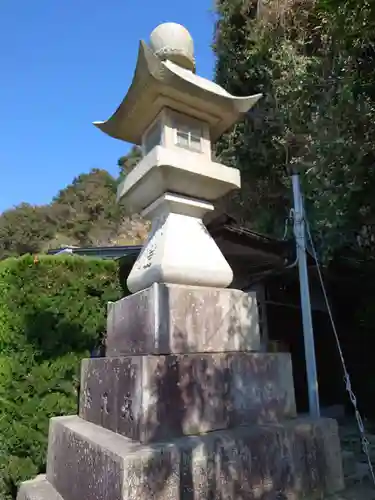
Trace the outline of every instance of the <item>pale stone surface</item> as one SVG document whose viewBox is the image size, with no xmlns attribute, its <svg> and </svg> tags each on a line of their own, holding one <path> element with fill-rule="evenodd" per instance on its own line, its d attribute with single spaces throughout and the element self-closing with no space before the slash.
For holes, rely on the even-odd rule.
<svg viewBox="0 0 375 500">
<path fill-rule="evenodd" d="M 156 500 L 179 499 L 179 456 L 177 448 L 167 444 L 163 447 L 144 447 L 120 435 L 84 421 L 77 417 L 60 417 L 51 420 L 50 429 L 47 468 L 47 479 L 66 500 L 139 500 L 152 498 Z"/>
<path fill-rule="evenodd" d="M 235 189 L 240 188 L 241 184 L 239 170 L 209 160 L 206 155 L 196 153 L 181 148 L 177 149 L 155 146 L 125 178 L 120 184 L 117 191 L 117 198 L 121 199 L 127 212 L 132 213 L 139 213 L 167 191 L 176 193 L 197 199 L 213 201 Z"/>
<path fill-rule="evenodd" d="M 213 209 L 212 205 L 205 202 L 166 193 L 152 204 L 142 215 L 152 219 L 152 228 L 147 240 L 128 277 L 127 282 L 128 289 L 133 293 L 143 290 L 155 283 L 166 283 L 213 287 L 227 287 L 233 281 L 233 272 L 218 246 L 203 224 L 202 217 L 209 210 Z"/>
<path fill-rule="evenodd" d="M 45 475 L 41 475 L 32 480 L 24 482 L 21 486 L 17 496 L 17 500 L 64 500 L 63 498 L 56 490 L 47 480 Z"/>
<path fill-rule="evenodd" d="M 247 293 L 239 290 L 181 286 L 155 283 L 151 287 L 113 303 L 108 303 L 106 350 L 108 356 L 121 356 L 129 354 L 164 354 L 173 353 L 243 351 L 260 351 L 259 317 L 255 292 Z"/>
<path fill-rule="evenodd" d="M 197 163 L 203 163 L 203 158 L 205 158 L 207 162 L 212 162 L 212 149 L 210 131 L 208 124 L 199 120 L 187 116 L 169 109 L 165 109 L 161 114 L 164 126 L 163 131 L 163 140 L 161 145 L 175 152 L 188 152 L 190 156 L 186 156 L 193 164 Z M 181 147 L 178 142 L 177 137 L 177 130 L 181 130 L 181 127 L 185 127 L 185 130 L 196 131 L 201 140 L 197 150 L 193 150 Z M 214 162 L 216 166 L 223 165 L 216 162 Z M 216 171 L 219 170 L 214 167 Z M 196 172 L 197 168 L 193 171 Z"/>
<path fill-rule="evenodd" d="M 51 421 L 47 479 L 66 500 L 135 500 L 176 500 L 199 500 L 213 498 L 229 500 L 251 500 L 255 498 L 270 500 L 277 498 L 316 498 L 339 491 L 344 487 L 340 459 L 340 448 L 336 423 L 328 419 L 311 420 L 307 419 L 298 419 L 284 424 L 244 427 L 229 431 L 215 431 L 199 437 L 189 437 L 158 445 L 136 445 L 128 439 L 75 417 L 60 417 Z"/>
<path fill-rule="evenodd" d="M 190 34 L 182 26 L 171 23 L 160 25 L 151 35 L 151 48 L 142 42 L 140 48 L 135 76 L 127 95 L 110 120 L 95 123 L 103 131 L 114 137 L 138 144 L 142 143 L 143 159 L 125 178 L 118 189 L 118 198 L 123 200 L 124 208 L 131 213 L 138 212 L 152 220 L 152 228 L 148 239 L 127 280 L 128 289 L 133 293 L 144 289 L 156 282 L 226 288 L 233 281 L 233 272 L 215 242 L 203 225 L 202 218 L 207 212 L 214 209 L 210 202 L 240 187 L 240 171 L 211 161 L 211 141 L 218 137 L 254 105 L 261 96 L 234 97 L 214 82 L 200 77 L 194 74 L 194 47 Z"/>
<path fill-rule="evenodd" d="M 291 359 L 289 354 L 243 353 L 215 353 L 160 356 L 135 356 L 131 357 L 87 359 L 82 362 L 80 404 L 80 417 L 143 443 L 167 440 L 184 435 L 200 434 L 205 432 L 242 425 L 276 422 L 296 415 Z"/>
<path fill-rule="evenodd" d="M 150 46 L 154 53 L 162 60 L 171 60 L 183 67 L 190 70 L 195 70 L 194 43 L 190 34 L 184 26 L 176 23 L 163 23 L 154 29 L 150 36 Z"/>
<path fill-rule="evenodd" d="M 170 108 L 208 123 L 210 127 L 211 140 L 215 141 L 247 112 L 252 108 L 261 97 L 261 93 L 252 96 L 238 97 L 233 96 L 217 84 L 195 74 L 190 70 L 176 64 L 171 60 L 162 61 L 147 44 L 141 41 L 138 56 L 137 65 L 132 83 L 127 94 L 114 114 L 106 121 L 93 122 L 103 132 L 117 139 L 136 144 L 141 144 L 143 132 L 163 108 Z"/>
<path fill-rule="evenodd" d="M 207 123 L 201 121 L 182 114 L 168 108 L 162 110 L 144 132 L 142 139 L 142 144 L 143 158 L 156 153 L 154 150 L 157 146 L 182 154 L 192 164 L 198 163 L 204 166 L 212 161 L 211 140 L 209 127 Z M 184 148 L 179 144 L 177 136 L 177 130 L 181 130 L 182 126 L 185 130 L 194 131 L 198 134 L 199 139 L 199 145 L 194 149 Z M 124 187 L 128 188 L 128 184 L 123 181 L 120 185 L 118 192 L 120 196 Z M 176 161 L 176 157 L 171 156 L 172 161 L 176 162 L 176 168 L 179 168 L 180 162 Z M 160 179 L 160 175 L 157 177 L 154 175 L 157 179 L 159 184 L 166 179 Z M 141 159 L 133 168 L 139 165 L 143 159 Z M 187 172 L 183 170 L 183 175 L 188 176 Z M 159 153 L 159 164 L 162 157 Z M 191 172 L 196 173 L 196 168 Z M 150 136 L 153 140 L 150 144 Z M 221 164 L 215 162 L 217 166 Z M 189 189 L 188 184 L 185 189 Z M 159 167 L 159 175 L 161 170 Z M 169 178 L 168 182 L 172 182 Z M 212 194 L 212 190 L 208 192 Z"/>
<path fill-rule="evenodd" d="M 210 142 L 215 140 L 253 106 L 261 96 L 235 97 L 214 82 L 198 76 L 194 72 L 194 51 L 193 40 L 185 28 L 174 23 L 160 25 L 151 35 L 151 48 L 141 42 L 135 74 L 127 95 L 115 113 L 107 121 L 94 123 L 98 128 L 111 136 L 136 144 L 141 144 L 144 157 L 122 182 L 118 190 L 118 198 L 123 200 L 125 209 L 131 213 L 140 212 L 152 220 L 151 233 L 128 278 L 128 289 L 133 293 L 146 288 L 156 282 L 226 288 L 233 281 L 233 273 L 217 245 L 203 225 L 202 218 L 213 206 L 210 202 L 240 187 L 240 171 L 211 161 Z"/>
</svg>

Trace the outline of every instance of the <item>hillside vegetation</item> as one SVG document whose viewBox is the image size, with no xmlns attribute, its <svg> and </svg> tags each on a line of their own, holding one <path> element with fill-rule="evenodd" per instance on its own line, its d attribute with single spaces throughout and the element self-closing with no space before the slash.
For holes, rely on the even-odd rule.
<svg viewBox="0 0 375 500">
<path fill-rule="evenodd" d="M 76 246 L 94 246 L 139 244 L 146 238 L 148 230 L 148 223 L 136 215 L 129 217 L 124 214 L 124 210 L 116 201 L 116 192 L 118 181 L 105 170 L 93 169 L 89 173 L 81 175 L 74 179 L 72 183 L 58 193 L 53 199 L 49 205 L 39 206 L 33 206 L 27 203 L 23 203 L 2 213 L 0 217 L 0 259 L 12 256 L 41 252 L 51 249 L 69 245 Z M 129 170 L 130 165 L 139 159 L 139 155 L 132 150 L 128 156 L 122 157 L 119 161 L 121 179 L 125 169 Z"/>
</svg>

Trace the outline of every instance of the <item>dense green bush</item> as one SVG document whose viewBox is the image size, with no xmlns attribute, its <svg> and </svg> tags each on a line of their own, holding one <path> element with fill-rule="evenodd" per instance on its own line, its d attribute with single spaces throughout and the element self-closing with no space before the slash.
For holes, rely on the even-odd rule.
<svg viewBox="0 0 375 500">
<path fill-rule="evenodd" d="M 78 378 L 80 362 L 100 341 L 105 328 L 106 302 L 116 300 L 122 295 L 116 263 L 107 261 L 68 256 L 64 257 L 43 256 L 35 259 L 29 255 L 18 259 L 9 259 L 0 263 L 0 496 L 2 500 L 14 498 L 18 482 L 44 471 L 49 419 L 53 416 L 76 413 L 78 394 Z"/>
</svg>

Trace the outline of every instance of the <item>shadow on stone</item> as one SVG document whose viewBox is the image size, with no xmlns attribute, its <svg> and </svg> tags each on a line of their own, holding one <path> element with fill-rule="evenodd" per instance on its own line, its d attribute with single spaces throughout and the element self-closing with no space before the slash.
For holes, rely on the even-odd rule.
<svg viewBox="0 0 375 500">
<path fill-rule="evenodd" d="M 248 294 L 239 290 L 202 288 L 177 285 L 155 284 L 150 287 L 114 303 L 109 303 L 107 325 L 107 356 L 162 354 L 187 354 L 182 349 L 196 349 L 196 352 L 260 351 L 260 338 L 257 306 L 255 294 Z M 183 344 L 179 345 L 182 338 Z"/>
<path fill-rule="evenodd" d="M 200 338 L 195 343 L 187 341 L 187 328 L 197 332 L 204 322 L 197 325 L 191 322 L 196 316 L 183 307 L 176 316 L 169 317 L 169 344 L 164 343 L 163 354 L 140 354 L 136 344 L 137 336 L 133 334 L 128 353 L 123 342 L 121 355 L 83 360 L 82 365 L 79 417 L 65 417 L 51 421 L 47 479 L 66 500 L 80 500 L 89 496 L 105 500 L 164 499 L 203 500 L 296 499 L 304 495 L 317 496 L 337 491 L 341 487 L 342 479 L 337 428 L 334 421 L 327 419 L 312 420 L 296 418 L 291 362 L 289 354 L 253 352 L 243 350 L 247 343 L 246 334 L 243 342 L 244 324 L 252 325 L 250 317 L 238 321 L 238 304 L 232 303 L 234 321 L 218 314 L 216 320 L 204 327 L 206 340 L 224 327 L 236 339 L 235 350 L 227 351 L 218 343 L 219 351 L 206 350 Z M 154 327 L 145 331 L 154 339 L 160 325 L 155 321 Z M 145 337 L 140 337 L 139 342 L 150 341 Z"/>
</svg>

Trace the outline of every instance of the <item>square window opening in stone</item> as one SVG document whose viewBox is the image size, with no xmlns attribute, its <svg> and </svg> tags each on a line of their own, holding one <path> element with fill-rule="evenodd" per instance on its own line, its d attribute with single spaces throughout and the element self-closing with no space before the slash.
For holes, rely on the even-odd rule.
<svg viewBox="0 0 375 500">
<path fill-rule="evenodd" d="M 202 144 L 203 128 L 197 124 L 184 123 L 180 120 L 176 121 L 174 126 L 176 133 L 176 137 L 175 141 L 177 146 L 196 152 L 201 153 L 202 151 Z"/>
<path fill-rule="evenodd" d="M 162 144 L 162 137 L 163 129 L 160 120 L 157 120 L 151 127 L 145 135 L 144 141 L 143 145 L 144 155 L 147 155 L 153 148 Z"/>
</svg>

